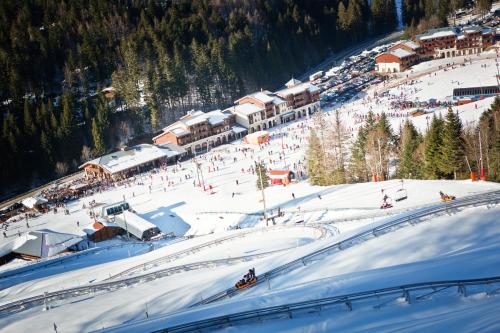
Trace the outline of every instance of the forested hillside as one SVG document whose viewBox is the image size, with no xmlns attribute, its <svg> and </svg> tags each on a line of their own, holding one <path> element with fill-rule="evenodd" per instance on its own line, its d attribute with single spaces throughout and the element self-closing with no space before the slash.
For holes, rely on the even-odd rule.
<svg viewBox="0 0 500 333">
<path fill-rule="evenodd" d="M 243 94 L 262 87 L 273 89 L 334 51 L 373 35 L 393 30 L 396 24 L 394 0 L 376 0 L 369 6 L 367 0 L 295 0 L 186 0 L 170 1 L 36 0 L 32 1 L 2 0 L 0 4 L 0 104 L 3 127 L 1 137 L 2 156 L 0 163 L 2 190 L 8 185 L 43 180 L 75 170 L 82 160 L 108 151 L 130 136 L 153 132 L 191 108 L 207 109 L 226 106 Z M 100 92 L 111 84 L 117 90 L 118 104 L 114 105 Z"/>
</svg>

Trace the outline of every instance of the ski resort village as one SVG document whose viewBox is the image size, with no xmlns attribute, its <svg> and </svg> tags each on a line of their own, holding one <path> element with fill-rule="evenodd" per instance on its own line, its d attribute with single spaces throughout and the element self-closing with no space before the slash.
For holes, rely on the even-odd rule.
<svg viewBox="0 0 500 333">
<path fill-rule="evenodd" d="M 400 34 L 365 43 L 300 76 L 290 76 L 277 87 L 264 87 L 243 94 L 228 105 L 188 111 L 146 136 L 132 138 L 114 149 L 100 149 L 96 126 L 92 123 L 93 152 L 75 166 L 75 172 L 5 200 L 0 207 L 0 332 L 494 332 L 500 332 L 500 37 L 496 27 L 500 20 L 495 6 L 487 15 L 469 15 L 455 26 L 430 29 L 405 39 Z M 120 87 L 110 84 L 99 91 L 104 104 L 120 117 L 127 103 L 120 103 Z M 141 90 L 144 107 L 149 97 Z"/>
</svg>

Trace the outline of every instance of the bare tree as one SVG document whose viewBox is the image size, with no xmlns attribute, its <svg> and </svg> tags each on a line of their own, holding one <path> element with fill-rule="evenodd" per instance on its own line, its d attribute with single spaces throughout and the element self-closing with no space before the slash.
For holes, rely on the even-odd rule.
<svg viewBox="0 0 500 333">
<path fill-rule="evenodd" d="M 92 149 L 89 147 L 85 145 L 82 147 L 81 156 L 81 162 L 85 162 L 93 158 L 93 156 Z"/>
<path fill-rule="evenodd" d="M 55 171 L 57 176 L 60 177 L 65 176 L 63 175 L 67 174 L 69 168 L 67 163 L 65 162 L 57 162 L 55 165 Z"/>
</svg>

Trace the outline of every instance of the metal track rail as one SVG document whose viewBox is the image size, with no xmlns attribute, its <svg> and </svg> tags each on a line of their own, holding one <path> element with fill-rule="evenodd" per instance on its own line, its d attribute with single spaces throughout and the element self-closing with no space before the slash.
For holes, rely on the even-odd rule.
<svg viewBox="0 0 500 333">
<path fill-rule="evenodd" d="M 249 261 L 268 256 L 281 252 L 289 250 L 288 248 L 279 250 L 246 256 L 205 261 L 181 265 L 147 273 L 133 276 L 117 280 L 109 281 L 109 279 L 104 282 L 91 284 L 38 295 L 31 297 L 0 305 L 0 315 L 6 315 L 26 310 L 33 307 L 65 299 L 91 294 L 98 292 L 110 292 L 139 283 L 143 283 L 171 275 L 187 271 L 211 267 L 215 267 L 225 265 L 229 265 L 241 262 Z M 310 225 L 306 227 L 317 229 L 321 231 L 321 237 L 326 237 L 330 230 L 321 226 L 312 226 Z M 271 229 L 280 229 L 279 228 L 273 228 L 259 229 L 258 232 L 265 232 Z M 251 231 L 243 234 L 248 235 Z M 292 226 L 295 227 L 305 227 L 303 226 Z M 281 229 L 286 228 L 281 226 Z"/>
<path fill-rule="evenodd" d="M 393 218 L 389 218 L 387 222 L 372 229 L 368 229 L 348 238 L 330 245 L 324 248 L 301 257 L 271 270 L 258 276 L 257 282 L 244 290 L 247 290 L 265 282 L 274 277 L 306 265 L 308 261 L 317 260 L 322 256 L 334 251 L 339 251 L 372 238 L 377 237 L 393 229 L 416 224 L 423 218 L 436 214 L 446 212 L 465 207 L 470 206 L 493 204 L 500 202 L 500 190 L 461 198 L 454 201 L 440 204 L 419 209 L 409 215 L 397 216 Z M 214 302 L 231 297 L 243 291 L 232 286 L 231 288 L 221 291 L 199 302 L 192 304 L 191 307 Z"/>
<path fill-rule="evenodd" d="M 104 281 L 107 281 L 122 277 L 131 275 L 135 273 L 150 269 L 162 264 L 168 263 L 183 257 L 200 251 L 203 249 L 219 245 L 222 243 L 245 237 L 251 234 L 273 230 L 295 227 L 304 227 L 313 228 L 321 232 L 320 239 L 331 235 L 331 231 L 323 226 L 309 224 L 305 226 L 285 226 L 279 225 L 270 227 L 254 229 L 221 238 L 216 239 L 196 246 L 173 253 L 166 256 L 143 263 L 132 267 L 117 274 L 111 276 Z"/>
<path fill-rule="evenodd" d="M 304 301 L 239 312 L 168 326 L 170 316 L 166 315 L 102 329 L 95 332 L 121 332 L 125 331 L 162 333 L 201 332 L 242 324 L 253 324 L 269 320 L 290 319 L 297 315 L 312 314 L 333 309 L 339 306 L 351 312 L 355 305 L 365 301 L 377 301 L 375 305 L 370 304 L 375 309 L 379 309 L 401 298 L 408 304 L 424 301 L 435 295 L 446 291 L 450 292 L 452 287 L 456 287 L 459 294 L 465 297 L 476 292 L 485 292 L 489 295 L 499 294 L 500 276 L 482 278 L 423 282 L 370 290 Z"/>
</svg>

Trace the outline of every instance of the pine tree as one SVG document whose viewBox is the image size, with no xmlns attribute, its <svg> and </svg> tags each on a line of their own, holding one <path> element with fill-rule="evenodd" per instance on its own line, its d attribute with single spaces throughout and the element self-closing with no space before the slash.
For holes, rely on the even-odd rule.
<svg viewBox="0 0 500 333">
<path fill-rule="evenodd" d="M 96 118 L 95 117 L 92 121 L 92 132 L 93 146 L 94 152 L 96 156 L 100 156 L 104 154 L 105 153 L 105 149 L 103 136 L 101 130 L 98 126 L 98 124 L 96 120 Z"/>
<path fill-rule="evenodd" d="M 311 129 L 309 138 L 308 143 L 308 148 L 306 153 L 307 165 L 307 170 L 309 181 L 313 185 L 328 185 L 326 166 L 325 168 L 325 158 L 324 149 L 319 138 L 318 137 L 315 130 Z"/>
<path fill-rule="evenodd" d="M 439 161 L 441 157 L 442 133 L 444 125 L 442 118 L 438 118 L 435 114 L 432 119 L 430 127 L 426 134 L 425 138 L 424 159 L 424 172 L 425 178 L 430 179 L 438 179 L 442 177 L 439 165 Z"/>
<path fill-rule="evenodd" d="M 356 182 L 364 182 L 369 180 L 368 173 L 367 163 L 366 158 L 366 147 L 367 131 L 365 127 L 361 126 L 358 130 L 357 137 L 355 141 L 351 147 L 351 155 L 349 165 L 349 169 L 350 177 L 351 181 Z"/>
<path fill-rule="evenodd" d="M 63 94 L 62 102 L 63 110 L 60 121 L 61 131 L 63 137 L 68 138 L 73 134 L 76 127 L 76 123 L 73 114 L 73 98 L 71 92 L 67 91 Z"/>
<path fill-rule="evenodd" d="M 34 136 L 36 132 L 36 128 L 33 119 L 29 106 L 28 100 L 26 98 L 24 106 L 24 112 L 23 116 L 24 120 L 24 132 L 30 139 Z"/>
<path fill-rule="evenodd" d="M 443 130 L 442 142 L 440 150 L 441 154 L 439 161 L 439 167 L 445 178 L 457 178 L 457 172 L 461 172 L 465 162 L 464 159 L 464 145 L 462 133 L 462 125 L 459 116 L 455 114 L 450 106 L 447 113 Z"/>
<path fill-rule="evenodd" d="M 42 152 L 43 159 L 49 163 L 49 166 L 53 161 L 53 148 L 50 136 L 47 135 L 43 129 L 41 132 L 40 141 Z"/>
<path fill-rule="evenodd" d="M 421 165 L 420 161 L 416 158 L 416 152 L 419 145 L 421 141 L 421 138 L 412 122 L 407 120 L 404 125 L 402 130 L 400 142 L 399 160 L 399 164 L 397 172 L 399 178 L 421 178 Z"/>
<path fill-rule="evenodd" d="M 269 183 L 270 179 L 268 175 L 267 176 L 267 171 L 264 162 L 260 161 L 261 162 L 256 162 L 255 167 L 256 165 L 256 171 L 257 179 L 256 183 L 257 189 L 261 190 L 261 189 L 269 187 Z"/>
</svg>

